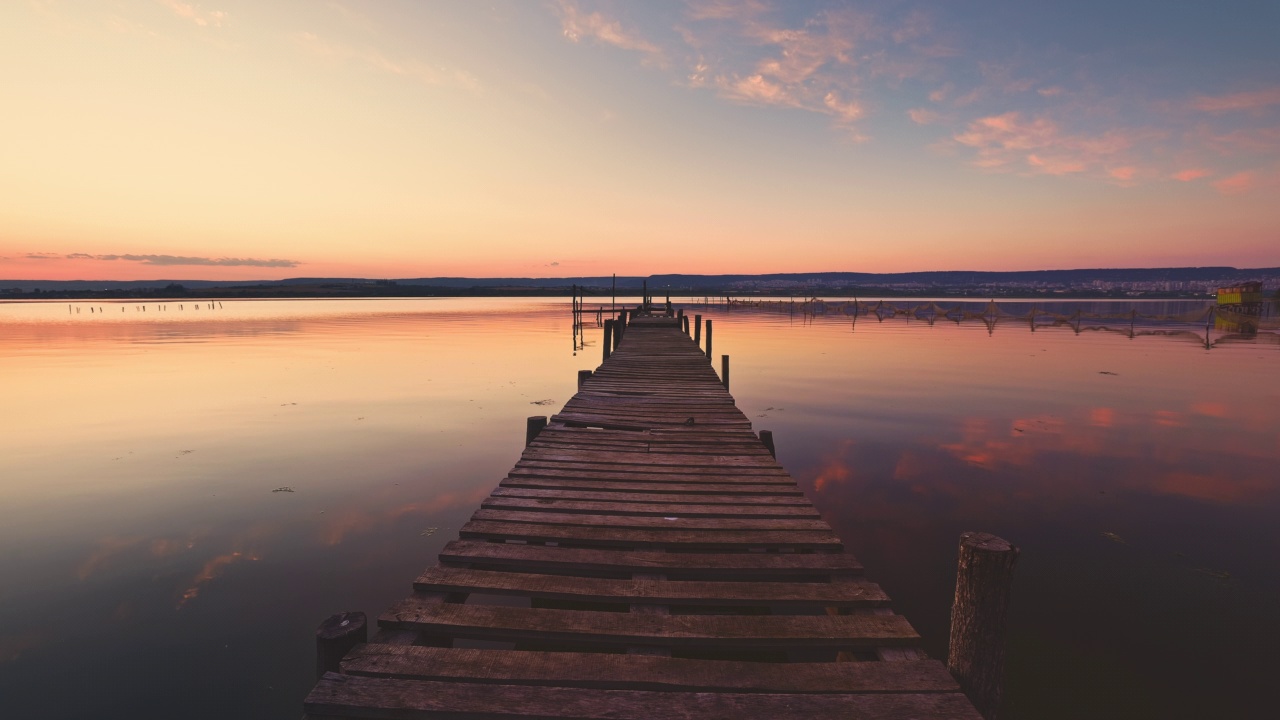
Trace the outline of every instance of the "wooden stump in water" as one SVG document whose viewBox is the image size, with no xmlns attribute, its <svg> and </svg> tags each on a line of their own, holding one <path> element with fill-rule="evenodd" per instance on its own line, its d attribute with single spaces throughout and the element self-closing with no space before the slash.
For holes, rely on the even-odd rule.
<svg viewBox="0 0 1280 720">
<path fill-rule="evenodd" d="M 593 374 L 593 370 L 578 370 L 577 386 L 580 391 L 584 384 Z"/>
<path fill-rule="evenodd" d="M 701 340 L 702 322 L 702 316 L 699 314 L 695 314 L 694 327 L 694 339 L 695 345 L 700 345 Z"/>
<path fill-rule="evenodd" d="M 708 319 L 706 323 L 706 337 L 705 354 L 709 361 L 712 357 L 712 320 Z"/>
<path fill-rule="evenodd" d="M 616 321 L 612 319 L 604 320 L 603 341 L 603 360 L 607 360 L 610 356 L 613 344 L 614 327 Z"/>
<path fill-rule="evenodd" d="M 367 641 L 367 628 L 366 617 L 363 612 L 344 612 L 331 616 L 321 623 L 316 632 L 317 660 L 316 667 L 318 679 L 326 672 L 337 672 L 342 658 L 356 645 Z"/>
<path fill-rule="evenodd" d="M 776 450 L 775 448 L 773 434 L 771 430 L 761 430 L 759 433 L 759 438 L 769 451 L 772 457 L 776 460 Z"/>
<path fill-rule="evenodd" d="M 729 390 L 730 386 L 730 364 L 729 355 L 725 354 L 722 355 L 721 380 L 726 390 Z"/>
<path fill-rule="evenodd" d="M 527 418 L 526 441 L 526 447 L 532 443 L 540 433 L 548 425 L 548 418 L 545 416 L 532 416 Z"/>
<path fill-rule="evenodd" d="M 1006 620 L 1010 599 L 1013 570 L 1019 554 L 1018 548 L 998 537 L 988 533 L 966 532 L 961 535 L 955 597 L 952 610 L 948 668 L 966 694 L 986 720 L 997 719 L 1002 694 L 1005 648 Z"/>
</svg>

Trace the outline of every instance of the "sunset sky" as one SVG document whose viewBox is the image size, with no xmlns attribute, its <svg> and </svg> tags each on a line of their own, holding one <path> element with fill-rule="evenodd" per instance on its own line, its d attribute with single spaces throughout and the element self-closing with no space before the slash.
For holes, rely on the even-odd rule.
<svg viewBox="0 0 1280 720">
<path fill-rule="evenodd" d="M 1114 0 L 944 2 L 494 1 L 11 0 L 0 12 L 0 279 L 266 279 L 306 276 L 408 277 L 1028 269 L 1191 265 L 1280 266 L 1280 4 L 1273 0 L 1189 2 Z"/>
</svg>

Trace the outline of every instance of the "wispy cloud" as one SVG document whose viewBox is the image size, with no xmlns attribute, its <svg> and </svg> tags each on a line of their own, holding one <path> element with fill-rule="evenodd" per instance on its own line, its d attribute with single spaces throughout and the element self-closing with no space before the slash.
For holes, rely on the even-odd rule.
<svg viewBox="0 0 1280 720">
<path fill-rule="evenodd" d="M 26 254 L 25 258 L 35 260 L 79 260 L 135 262 L 148 265 L 165 266 L 211 266 L 234 267 L 296 267 L 303 263 L 298 261 L 285 259 L 273 259 L 177 256 L 160 254 L 94 254 L 80 253 L 60 254 L 35 252 Z"/>
<path fill-rule="evenodd" d="M 937 122 L 940 116 L 937 112 L 926 108 L 915 108 L 908 110 L 908 117 L 917 125 L 927 125 Z"/>
<path fill-rule="evenodd" d="M 1196 98 L 1192 103 L 1192 107 L 1201 111 L 1213 113 L 1220 113 L 1238 111 L 1254 111 L 1280 104 L 1280 86 L 1254 91 L 1239 92 L 1223 95 L 1211 96 L 1203 95 Z"/>
<path fill-rule="evenodd" d="M 466 71 L 444 65 L 433 65 L 410 59 L 396 59 L 374 49 L 364 49 L 338 42 L 325 39 L 311 32 L 300 32 L 294 36 L 299 45 L 314 55 L 342 62 L 354 62 L 374 70 L 392 75 L 414 79 L 427 85 L 456 87 L 478 95 L 483 92 L 483 86 L 479 79 Z"/>
<path fill-rule="evenodd" d="M 1212 171 L 1204 168 L 1186 168 L 1175 173 L 1170 177 L 1183 182 L 1188 182 L 1212 175 Z"/>
<path fill-rule="evenodd" d="M 1017 111 L 979 118 L 970 122 L 964 131 L 953 135 L 954 142 L 976 151 L 972 164 L 987 169 L 1060 175 L 1112 168 L 1102 174 L 1113 180 L 1130 180 L 1138 173 L 1135 167 L 1115 163 L 1133 143 L 1133 139 L 1122 130 L 1110 130 L 1098 135 L 1071 134 L 1062 131 L 1057 123 L 1045 117 L 1025 118 Z"/>
<path fill-rule="evenodd" d="M 619 20 L 607 17 L 600 12 L 583 12 L 576 3 L 569 0 L 562 0 L 557 7 L 561 20 L 562 33 L 564 37 L 575 43 L 585 38 L 617 47 L 622 49 L 641 52 L 655 58 L 660 58 L 663 54 L 661 48 L 642 37 L 634 31 L 624 28 Z"/>
<path fill-rule="evenodd" d="M 1258 181 L 1258 176 L 1256 172 L 1250 171 L 1243 171 L 1221 179 L 1213 183 L 1213 186 L 1221 193 L 1225 195 L 1233 195 L 1246 193 L 1253 189 Z"/>
<path fill-rule="evenodd" d="M 179 0 L 156 0 L 162 5 L 168 8 L 176 15 L 192 22 L 201 27 L 221 27 L 223 22 L 228 16 L 227 12 L 216 10 L 203 10 L 198 4 L 183 2 Z"/>
</svg>

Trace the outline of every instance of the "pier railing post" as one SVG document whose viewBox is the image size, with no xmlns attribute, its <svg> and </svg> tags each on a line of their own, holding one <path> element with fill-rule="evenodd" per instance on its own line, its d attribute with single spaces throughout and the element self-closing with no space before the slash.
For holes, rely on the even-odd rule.
<svg viewBox="0 0 1280 720">
<path fill-rule="evenodd" d="M 614 326 L 616 321 L 612 319 L 604 320 L 603 341 L 603 360 L 607 360 L 611 353 L 613 342 Z"/>
<path fill-rule="evenodd" d="M 337 672 L 342 658 L 356 645 L 367 642 L 367 626 L 366 617 L 363 612 L 343 612 L 331 616 L 322 622 L 315 632 L 317 653 L 316 673 L 318 679 L 328 672 Z"/>
<path fill-rule="evenodd" d="M 585 382 L 592 376 L 593 372 L 592 370 L 578 370 L 577 386 L 578 390 L 581 390 Z"/>
<path fill-rule="evenodd" d="M 526 439 L 526 447 L 530 445 L 548 424 L 548 418 L 545 416 L 532 416 L 527 418 Z"/>
<path fill-rule="evenodd" d="M 1019 554 L 1018 548 L 1004 540 L 988 533 L 964 532 L 960 539 L 956 591 L 952 610 L 948 668 L 970 700 L 986 720 L 996 720 L 1001 702 L 1005 651 L 1006 619 L 1010 599 L 1013 570 Z"/>
<path fill-rule="evenodd" d="M 696 345 L 700 345 L 701 341 L 702 318 L 701 314 L 695 314 L 694 325 L 694 334 L 693 338 Z"/>
<path fill-rule="evenodd" d="M 723 354 L 721 358 L 721 380 L 726 390 L 729 390 L 730 386 L 730 362 L 729 355 Z"/>
<path fill-rule="evenodd" d="M 776 460 L 776 450 L 775 448 L 773 434 L 771 430 L 759 430 L 759 437 L 762 442 L 769 451 L 772 457 Z"/>
<path fill-rule="evenodd" d="M 705 353 L 709 361 L 713 357 L 712 348 L 712 322 L 709 318 L 706 323 L 706 338 Z"/>
</svg>

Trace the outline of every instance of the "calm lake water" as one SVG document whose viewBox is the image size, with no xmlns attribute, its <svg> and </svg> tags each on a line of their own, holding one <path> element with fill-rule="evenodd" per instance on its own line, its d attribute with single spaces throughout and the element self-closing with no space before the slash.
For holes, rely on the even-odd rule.
<svg viewBox="0 0 1280 720">
<path fill-rule="evenodd" d="M 376 613 L 397 600 L 519 457 L 527 415 L 552 414 L 575 392 L 576 372 L 599 364 L 599 330 L 590 323 L 584 349 L 576 349 L 567 303 L 525 299 L 402 300 L 139 303 L 0 303 L 0 615 L 0 697 L 7 717 L 296 718 L 313 679 L 313 629 L 325 616 L 344 609 Z M 1268 329 L 1251 337 L 1191 324 L 1094 323 L 1096 328 L 983 322 L 752 312 L 694 309 L 715 320 L 715 353 L 732 355 L 732 392 L 757 429 L 774 430 L 780 459 L 940 659 L 945 653 L 957 538 L 965 529 L 995 532 L 1022 547 L 1011 620 L 1007 693 L 1010 718 L 1140 718 L 1273 717 L 1269 684 L 1280 666 L 1280 524 L 1280 336 Z"/>
</svg>

